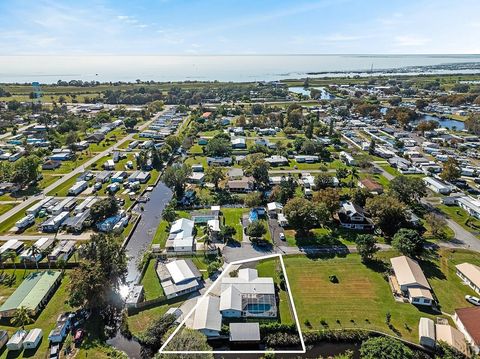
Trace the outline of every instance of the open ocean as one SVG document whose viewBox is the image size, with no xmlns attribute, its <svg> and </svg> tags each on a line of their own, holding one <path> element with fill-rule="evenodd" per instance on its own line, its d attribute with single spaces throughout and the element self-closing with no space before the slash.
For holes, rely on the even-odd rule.
<svg viewBox="0 0 480 359">
<path fill-rule="evenodd" d="M 213 80 L 238 82 L 253 81 L 268 81 L 306 77 L 308 73 L 321 73 L 309 77 L 343 76 L 353 72 L 363 72 L 358 75 L 368 75 L 372 68 L 376 71 L 396 69 L 415 66 L 428 66 L 444 64 L 480 62 L 480 55 L 263 55 L 199 56 L 175 56 L 0 56 L 0 83 L 29 83 L 35 81 L 43 83 L 53 83 L 62 80 L 130 81 L 141 80 L 170 81 L 215 81 Z M 480 73 L 478 68 L 474 70 L 436 70 L 432 73 Z M 423 71 L 418 69 L 413 69 L 407 73 L 415 74 Z"/>
</svg>

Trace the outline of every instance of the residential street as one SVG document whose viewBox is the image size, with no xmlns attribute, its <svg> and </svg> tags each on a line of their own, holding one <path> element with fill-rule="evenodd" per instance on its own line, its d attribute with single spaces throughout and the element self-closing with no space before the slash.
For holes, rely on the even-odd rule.
<svg viewBox="0 0 480 359">
<path fill-rule="evenodd" d="M 99 160 L 124 143 L 133 139 L 135 133 L 131 133 L 118 141 L 114 144 L 87 161 L 82 165 L 74 169 L 72 172 L 65 174 L 52 184 L 47 187 L 35 196 L 31 196 L 26 200 L 22 202 L 7 212 L 0 216 L 0 223 L 31 205 L 35 202 L 43 198 L 48 193 L 63 183 L 83 172 L 86 168 Z M 157 118 L 164 112 L 168 110 L 170 106 L 166 106 L 164 111 L 158 113 L 150 120 L 137 129 L 141 131 L 146 128 Z"/>
</svg>

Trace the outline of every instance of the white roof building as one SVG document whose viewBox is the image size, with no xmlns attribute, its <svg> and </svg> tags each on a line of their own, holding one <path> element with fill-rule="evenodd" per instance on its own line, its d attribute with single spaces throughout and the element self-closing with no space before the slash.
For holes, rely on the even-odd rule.
<svg viewBox="0 0 480 359">
<path fill-rule="evenodd" d="M 223 277 L 221 285 L 220 310 L 225 317 L 277 317 L 274 280 L 270 277 L 258 277 L 258 272 L 256 269 L 244 268 L 239 270 L 237 277 Z"/>
<path fill-rule="evenodd" d="M 211 296 L 201 297 L 200 302 L 195 310 L 194 318 L 192 328 L 198 330 L 207 336 L 207 337 L 218 336 L 221 329 L 222 321 L 222 316 L 219 310 L 220 298 Z"/>
<path fill-rule="evenodd" d="M 167 241 L 166 246 L 167 251 L 180 252 L 192 252 L 194 249 L 194 239 L 193 235 L 194 221 L 189 219 L 181 218 L 174 222 L 171 227 L 169 236 Z"/>
</svg>

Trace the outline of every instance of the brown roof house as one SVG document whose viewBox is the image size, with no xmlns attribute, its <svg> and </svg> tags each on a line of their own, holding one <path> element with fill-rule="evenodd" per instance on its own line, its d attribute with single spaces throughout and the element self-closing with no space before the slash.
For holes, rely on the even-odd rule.
<svg viewBox="0 0 480 359">
<path fill-rule="evenodd" d="M 377 182 L 369 178 L 366 178 L 359 181 L 358 184 L 359 187 L 367 189 L 370 193 L 375 194 L 382 194 L 384 189 L 382 185 L 381 185 Z"/>
<path fill-rule="evenodd" d="M 466 308 L 455 309 L 455 313 L 453 318 L 457 327 L 465 336 L 466 341 L 469 343 L 472 349 L 476 354 L 480 353 L 480 307 L 470 307 Z"/>
<path fill-rule="evenodd" d="M 418 262 L 406 256 L 398 256 L 390 259 L 395 276 L 394 279 L 394 288 L 397 283 L 402 295 L 407 298 L 413 304 L 431 306 L 434 301 L 430 286 Z"/>
<path fill-rule="evenodd" d="M 250 177 L 244 177 L 240 180 L 230 180 L 227 182 L 226 187 L 230 192 L 245 193 L 253 191 L 254 187 L 254 183 L 252 178 Z"/>
</svg>

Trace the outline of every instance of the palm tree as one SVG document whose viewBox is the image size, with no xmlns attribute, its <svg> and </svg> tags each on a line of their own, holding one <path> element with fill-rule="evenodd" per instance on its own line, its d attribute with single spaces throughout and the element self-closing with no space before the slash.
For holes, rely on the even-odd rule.
<svg viewBox="0 0 480 359">
<path fill-rule="evenodd" d="M 16 252 L 12 251 L 8 251 L 6 254 L 6 258 L 11 260 L 12 263 L 14 267 L 14 273 L 16 270 L 16 264 L 17 256 Z"/>
<path fill-rule="evenodd" d="M 33 319 L 31 317 L 31 311 L 22 305 L 21 307 L 17 309 L 13 317 L 11 318 L 10 323 L 17 327 L 21 327 L 23 331 L 24 330 L 26 325 L 33 323 Z"/>
<path fill-rule="evenodd" d="M 358 171 L 356 167 L 352 167 L 349 172 L 350 180 L 350 189 L 352 190 L 355 184 L 358 180 L 359 179 L 359 175 Z"/>
<path fill-rule="evenodd" d="M 208 249 L 212 243 L 211 233 L 211 229 L 209 225 L 208 224 L 205 226 L 204 233 L 205 233 L 204 246 Z"/>
<path fill-rule="evenodd" d="M 61 258 L 56 261 L 56 266 L 61 269 L 62 274 L 64 273 L 66 265 L 67 265 L 67 261 L 65 259 Z"/>
<path fill-rule="evenodd" d="M 40 248 L 38 248 L 34 243 L 30 248 L 30 252 L 35 262 L 37 271 L 39 270 L 38 261 L 36 258 L 38 254 L 39 255 L 42 256 L 42 252 L 41 252 Z"/>
</svg>

